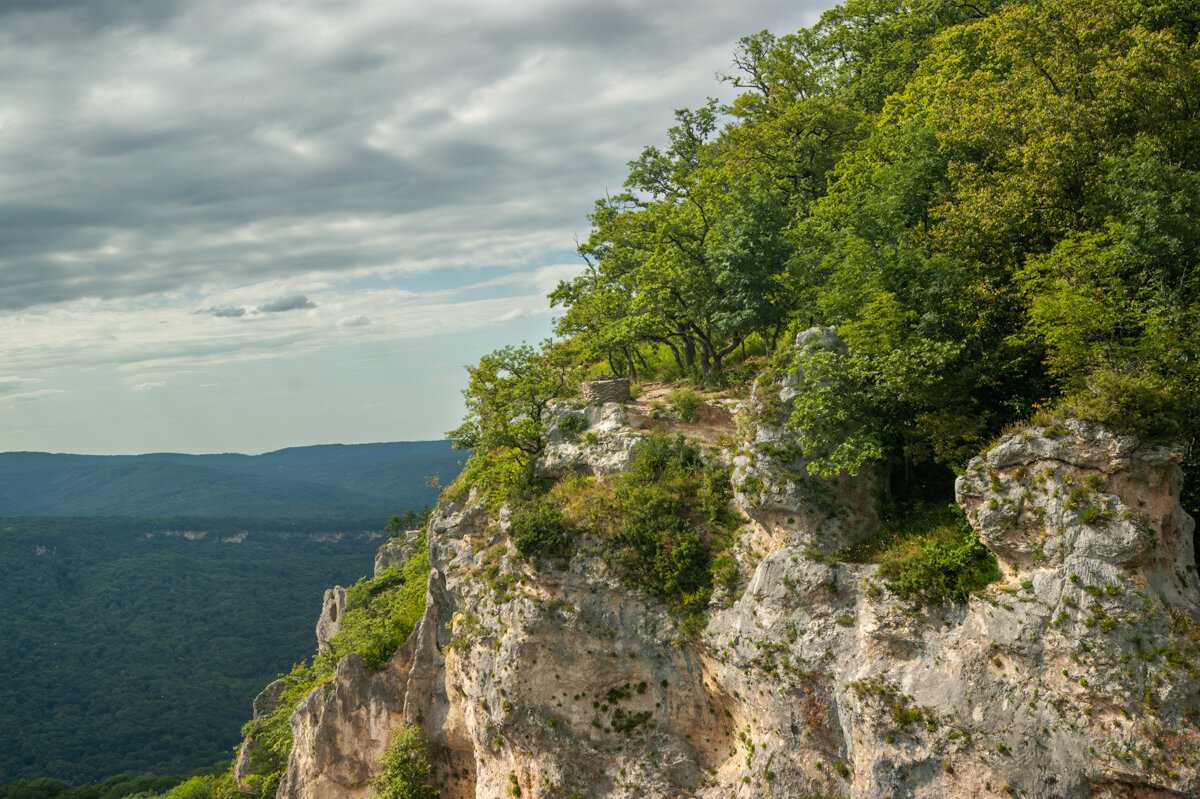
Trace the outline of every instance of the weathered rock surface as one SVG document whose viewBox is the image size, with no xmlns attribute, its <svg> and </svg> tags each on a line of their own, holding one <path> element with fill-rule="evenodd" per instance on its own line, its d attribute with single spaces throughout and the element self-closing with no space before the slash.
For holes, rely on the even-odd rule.
<svg viewBox="0 0 1200 799">
<path fill-rule="evenodd" d="M 547 446 L 545 453 L 539 464 L 541 474 L 556 474 L 571 470 L 598 476 L 610 475 L 621 471 L 628 465 L 637 444 L 648 432 L 639 426 L 632 425 L 627 405 L 612 402 L 596 405 L 580 406 L 576 403 L 560 402 L 548 409 L 552 419 L 546 434 Z"/>
<path fill-rule="evenodd" d="M 318 651 L 324 653 L 329 647 L 329 642 L 340 629 L 342 618 L 346 611 L 346 590 L 339 585 L 325 591 L 322 603 L 322 609 L 316 625 L 316 636 L 318 644 Z"/>
<path fill-rule="evenodd" d="M 295 747 L 279 797 L 325 799 L 366 796 L 390 735 L 402 722 L 420 725 L 443 797 L 537 797 L 951 797 L 1187 797 L 1200 795 L 1200 593 L 1191 548 L 1192 521 L 1178 506 L 1180 449 L 1150 446 L 1078 423 L 1006 437 L 959 480 L 958 495 L 986 545 L 998 555 L 1005 579 L 966 605 L 911 608 L 880 587 L 875 566 L 839 564 L 819 554 L 871 530 L 870 479 L 821 485 L 795 478 L 796 463 L 761 449 L 760 442 L 787 442 L 777 418 L 743 417 L 751 454 L 739 464 L 739 503 L 750 517 L 735 551 L 744 571 L 740 589 L 714 598 L 707 627 L 694 639 L 685 639 L 668 611 L 628 587 L 602 561 L 582 550 L 565 568 L 537 571 L 517 557 L 498 520 L 471 501 L 440 506 L 428 532 L 431 572 L 425 618 L 385 670 L 372 675 L 353 654 L 343 660 L 333 683 L 310 694 L 292 716 Z M 586 415 L 592 440 L 576 432 L 555 437 L 542 467 L 548 472 L 574 468 L 605 476 L 623 467 L 643 430 L 624 405 L 559 410 Z M 748 474 L 779 489 L 746 492 Z"/>
<path fill-rule="evenodd" d="M 251 737 L 246 737 L 238 748 L 238 753 L 233 770 L 235 783 L 241 793 L 255 793 L 255 788 L 247 782 L 252 773 L 252 753 L 260 747 Z M 257 720 L 270 715 L 278 708 L 286 689 L 286 684 L 281 678 L 267 685 L 254 699 L 252 705 L 252 719 Z M 320 628 L 318 623 L 318 638 Z"/>
<path fill-rule="evenodd" d="M 810 476 L 795 435 L 785 425 L 792 412 L 794 401 L 805 385 L 803 373 L 793 369 L 776 375 L 765 373 L 756 381 L 753 393 L 741 416 L 743 436 L 740 448 L 733 460 L 733 483 L 737 505 L 762 528 L 793 543 L 829 554 L 872 533 L 879 525 L 874 508 L 876 485 L 871 476 L 855 479 Z M 812 328 L 797 335 L 796 349 L 844 352 L 845 346 L 831 328 Z"/>
<path fill-rule="evenodd" d="M 409 533 L 389 537 L 377 550 L 374 565 L 374 574 L 379 574 L 388 568 L 400 566 L 409 559 L 416 545 L 415 536 Z"/>
</svg>

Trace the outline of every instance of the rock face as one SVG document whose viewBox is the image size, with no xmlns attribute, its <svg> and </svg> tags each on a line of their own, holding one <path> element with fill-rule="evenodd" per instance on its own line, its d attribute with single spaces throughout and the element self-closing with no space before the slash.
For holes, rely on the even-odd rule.
<svg viewBox="0 0 1200 799">
<path fill-rule="evenodd" d="M 793 368 L 781 374 L 760 376 L 742 417 L 745 434 L 742 446 L 733 460 L 733 482 L 738 507 L 763 528 L 776 537 L 783 536 L 829 554 L 868 535 L 879 526 L 874 507 L 875 482 L 871 475 L 851 480 L 843 476 L 827 479 L 810 475 L 794 434 L 787 430 L 785 424 L 791 414 L 795 398 L 804 387 L 804 375 Z M 845 346 L 830 328 L 812 328 L 798 334 L 796 345 L 799 351 L 813 350 L 844 351 Z"/>
<path fill-rule="evenodd" d="M 414 551 L 415 543 L 412 535 L 404 534 L 391 537 L 377 550 L 374 566 L 374 573 L 377 575 L 389 568 L 399 566 L 406 562 Z"/>
<path fill-rule="evenodd" d="M 875 566 L 836 563 L 827 554 L 873 530 L 870 477 L 823 483 L 800 478 L 793 445 L 778 417 L 752 414 L 753 401 L 742 409 L 737 501 L 748 517 L 736 548 L 743 578 L 737 590 L 718 593 L 703 631 L 687 639 L 666 609 L 627 586 L 596 557 L 580 551 L 564 568 L 536 570 L 516 556 L 499 520 L 472 502 L 439 506 L 429 530 L 430 573 L 425 618 L 383 672 L 371 674 L 354 654 L 343 659 L 331 684 L 310 694 L 291 717 L 295 743 L 280 798 L 319 799 L 366 796 L 392 732 L 405 722 L 421 727 L 442 797 L 622 797 L 1006 797 L 1200 797 L 1200 590 L 1191 549 L 1192 521 L 1178 506 L 1180 448 L 1151 446 L 1076 422 L 1005 437 L 957 482 L 958 498 L 1005 576 L 968 605 L 911 607 L 880 586 Z M 626 465 L 645 413 L 610 404 L 559 412 L 584 414 L 593 437 L 554 435 L 542 470 L 582 469 L 604 476 Z M 787 404 L 787 377 L 758 389 Z"/>
<path fill-rule="evenodd" d="M 286 689 L 286 683 L 280 678 L 267 685 L 254 699 L 252 705 L 252 719 L 257 720 L 268 716 L 278 708 Z M 254 793 L 255 789 L 247 782 L 252 772 L 251 755 L 260 747 L 252 738 L 246 737 L 238 749 L 238 756 L 235 762 L 233 772 L 236 785 L 241 793 Z M 318 636 L 320 628 L 318 623 Z"/>
<path fill-rule="evenodd" d="M 341 620 L 346 610 L 346 590 L 340 586 L 336 586 L 325 591 L 322 604 L 322 610 L 316 625 L 316 636 L 318 644 L 318 651 L 324 653 L 329 647 L 329 642 L 339 630 L 341 625 Z"/>
</svg>

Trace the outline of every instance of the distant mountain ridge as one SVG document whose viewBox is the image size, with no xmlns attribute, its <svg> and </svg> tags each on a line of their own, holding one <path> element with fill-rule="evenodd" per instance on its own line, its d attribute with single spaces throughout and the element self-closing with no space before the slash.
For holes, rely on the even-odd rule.
<svg viewBox="0 0 1200 799">
<path fill-rule="evenodd" d="M 157 453 L 113 456 L 34 452 L 0 452 L 0 516 L 63 516 L 86 515 L 163 516 L 184 515 L 288 517 L 388 515 L 435 502 L 438 491 L 427 478 L 435 476 L 444 484 L 456 477 L 465 454 L 452 451 L 449 441 L 417 441 L 348 445 L 338 444 L 292 447 L 257 455 L 230 453 L 208 454 Z"/>
</svg>

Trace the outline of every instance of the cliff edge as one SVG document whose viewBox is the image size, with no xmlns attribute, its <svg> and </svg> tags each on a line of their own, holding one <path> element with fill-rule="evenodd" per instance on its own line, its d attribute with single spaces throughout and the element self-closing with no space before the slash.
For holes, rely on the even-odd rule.
<svg viewBox="0 0 1200 799">
<path fill-rule="evenodd" d="M 1074 420 L 1006 435 L 957 480 L 956 497 L 983 545 L 995 555 L 1001 577 L 963 603 L 914 601 L 894 595 L 874 564 L 845 562 L 836 553 L 875 534 L 874 477 L 818 479 L 806 474 L 782 424 L 798 380 L 785 375 L 743 402 L 710 400 L 691 423 L 653 406 L 654 398 L 577 408 L 562 402 L 554 414 L 585 416 L 588 434 L 551 433 L 542 474 L 570 475 L 589 491 L 629 469 L 639 445 L 659 428 L 684 435 L 709 463 L 731 468 L 737 520 L 726 571 L 700 624 L 689 626 L 604 555 L 603 542 L 584 536 L 565 557 L 523 558 L 512 543 L 510 508 L 490 512 L 478 492 L 440 504 L 428 528 L 429 574 L 424 618 L 383 669 L 372 673 L 354 653 L 342 659 L 333 679 L 304 698 L 290 718 L 294 742 L 280 799 L 350 799 L 371 795 L 381 756 L 398 727 L 415 723 L 428 743 L 434 782 L 444 797 L 852 797 L 1184 797 L 1200 795 L 1200 589 L 1192 546 L 1193 521 L 1179 506 L 1181 447 L 1150 444 Z"/>
</svg>

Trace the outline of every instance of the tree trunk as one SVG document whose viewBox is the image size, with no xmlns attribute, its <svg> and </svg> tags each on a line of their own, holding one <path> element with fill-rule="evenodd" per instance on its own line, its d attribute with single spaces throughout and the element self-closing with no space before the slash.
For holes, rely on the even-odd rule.
<svg viewBox="0 0 1200 799">
<path fill-rule="evenodd" d="M 682 341 L 684 357 L 684 364 L 687 369 L 691 369 L 694 365 L 696 352 L 695 340 L 687 331 L 681 328 L 680 333 Z"/>
<path fill-rule="evenodd" d="M 773 355 L 776 350 L 778 339 L 783 327 L 783 322 L 779 321 L 772 327 L 767 348 L 767 355 Z"/>
<path fill-rule="evenodd" d="M 674 359 L 681 373 L 686 369 L 679 350 L 670 339 L 664 338 L 655 340 L 664 344 L 670 348 Z"/>
</svg>

